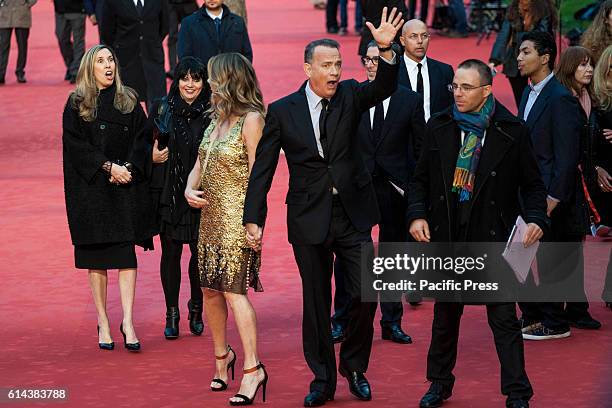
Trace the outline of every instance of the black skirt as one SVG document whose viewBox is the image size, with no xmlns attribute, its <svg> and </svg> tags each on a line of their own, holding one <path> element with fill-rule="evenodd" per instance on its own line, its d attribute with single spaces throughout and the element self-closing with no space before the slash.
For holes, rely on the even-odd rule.
<svg viewBox="0 0 612 408">
<path fill-rule="evenodd" d="M 133 269 L 137 268 L 137 261 L 135 251 L 135 244 L 132 242 L 123 242 L 121 243 L 112 243 L 81 245 L 75 245 L 75 267 L 78 269 L 97 269 L 101 270 L 112 269 Z"/>
</svg>

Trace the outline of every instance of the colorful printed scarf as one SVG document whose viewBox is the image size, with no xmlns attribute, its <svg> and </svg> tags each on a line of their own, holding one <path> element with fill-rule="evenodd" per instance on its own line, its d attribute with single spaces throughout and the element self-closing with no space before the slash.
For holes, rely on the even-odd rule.
<svg viewBox="0 0 612 408">
<path fill-rule="evenodd" d="M 470 200 L 474 187 L 475 176 L 479 161 L 482 148 L 482 139 L 489 124 L 495 110 L 495 102 L 494 98 L 491 94 L 480 111 L 464 113 L 458 111 L 456 105 L 453 106 L 453 118 L 457 123 L 460 129 L 465 132 L 464 142 L 459 152 L 456 165 L 453 182 L 452 191 L 458 193 L 459 201 L 462 202 Z"/>
</svg>

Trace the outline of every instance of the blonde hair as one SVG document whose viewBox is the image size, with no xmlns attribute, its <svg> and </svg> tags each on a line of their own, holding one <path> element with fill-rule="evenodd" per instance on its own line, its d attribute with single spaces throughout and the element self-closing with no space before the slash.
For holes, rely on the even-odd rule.
<svg viewBox="0 0 612 408">
<path fill-rule="evenodd" d="M 255 72 L 249 60 L 240 54 L 236 53 L 226 53 L 215 56 L 209 60 L 207 68 L 209 77 L 208 82 L 213 90 L 211 96 L 211 106 L 208 111 L 212 117 L 221 122 L 229 119 L 231 115 L 242 116 L 253 111 L 265 116 L 265 108 L 262 95 Z"/>
<path fill-rule="evenodd" d="M 593 79 L 594 87 L 594 98 L 598 107 L 606 112 L 612 110 L 612 82 L 608 76 L 612 62 L 612 44 L 603 51 L 594 71 Z"/>
<path fill-rule="evenodd" d="M 110 47 L 103 45 L 96 45 L 86 51 L 81 60 L 76 80 L 76 89 L 70 94 L 71 102 L 73 107 L 79 111 L 79 115 L 84 121 L 91 122 L 95 120 L 97 115 L 97 97 L 99 93 L 94 74 L 94 68 L 96 56 L 98 52 L 104 49 L 108 49 L 111 53 L 115 61 L 115 68 L 114 83 L 116 88 L 113 106 L 123 114 L 132 112 L 137 103 L 137 95 L 136 91 L 129 87 L 123 85 L 119 72 L 119 65 L 115 53 Z"/>
</svg>

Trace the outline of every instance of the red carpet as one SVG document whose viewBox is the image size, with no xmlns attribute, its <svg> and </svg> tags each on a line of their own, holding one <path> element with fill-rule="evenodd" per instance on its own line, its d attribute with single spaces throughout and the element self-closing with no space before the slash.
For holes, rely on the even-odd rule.
<svg viewBox="0 0 612 408">
<path fill-rule="evenodd" d="M 210 334 L 198 337 L 188 334 L 185 289 L 181 294 L 182 338 L 170 343 L 162 335 L 165 309 L 158 271 L 160 251 L 139 254 L 140 267 L 134 318 L 144 352 L 137 355 L 129 354 L 121 347 L 111 352 L 99 351 L 96 344 L 95 313 L 85 271 L 74 270 L 63 197 L 61 163 L 61 111 L 71 87 L 62 80 L 65 71 L 55 38 L 52 5 L 47 1 L 35 5 L 26 85 L 16 84 L 13 74 L 17 46 L 13 45 L 6 85 L 0 88 L 0 159 L 2 194 L 0 201 L 1 261 L 2 275 L 1 296 L 0 387 L 37 388 L 67 387 L 70 399 L 63 406 L 186 407 L 222 407 L 238 387 L 239 376 L 226 393 L 212 393 L 208 389 L 214 363 Z M 267 407 L 300 407 L 311 377 L 301 352 L 301 293 L 299 276 L 286 237 L 284 197 L 287 187 L 287 168 L 281 161 L 269 199 L 270 207 L 262 274 L 265 292 L 251 296 L 258 314 L 260 354 L 270 373 Z M 612 313 L 596 302 L 590 310 L 604 325 L 599 332 L 574 331 L 568 340 L 526 344 L 527 369 L 535 390 L 532 406 L 540 408 L 612 407 Z M 249 20 L 256 67 L 267 103 L 298 88 L 302 81 L 302 52 L 307 41 L 324 36 L 323 12 L 314 11 L 306 0 L 249 0 Z M 415 309 L 406 306 L 403 328 L 414 338 L 414 345 L 398 345 L 381 341 L 378 326 L 368 378 L 373 386 L 374 401 L 366 404 L 354 400 L 341 380 L 332 407 L 415 407 L 426 389 L 425 366 L 432 314 L 431 302 Z M 475 408 L 502 407 L 504 400 L 499 391 L 499 367 L 483 307 L 468 307 L 464 316 L 458 363 L 455 373 L 458 379 L 452 399 L 445 406 L 452 408 Z M 433 37 L 430 55 L 455 64 L 465 57 L 487 58 L 491 42 L 476 46 L 475 39 L 449 40 Z M 341 38 L 345 63 L 344 77 L 364 78 L 356 55 L 357 37 Z M 114 340 L 120 345 L 119 326 L 121 315 L 116 273 L 110 273 L 109 308 Z M 512 107 L 509 84 L 499 75 L 494 86 L 498 97 Z M 235 326 L 229 323 L 229 339 L 241 360 L 240 343 Z M 87 45 L 94 45 L 98 34 L 88 23 Z M 55 406 L 49 402 L 40 402 L 39 406 Z M 28 406 L 9 403 L 1 406 Z"/>
</svg>

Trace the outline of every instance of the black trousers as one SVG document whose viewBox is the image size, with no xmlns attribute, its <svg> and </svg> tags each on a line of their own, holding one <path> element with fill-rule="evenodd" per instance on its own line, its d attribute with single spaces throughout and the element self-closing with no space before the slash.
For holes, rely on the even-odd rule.
<svg viewBox="0 0 612 408">
<path fill-rule="evenodd" d="M 169 14 L 168 19 L 169 23 L 168 44 L 168 51 L 170 72 L 174 72 L 175 67 L 178 61 L 177 54 L 178 31 L 182 19 L 190 15 L 199 9 L 195 0 L 192 1 L 183 3 L 169 3 Z"/>
<path fill-rule="evenodd" d="M 406 202 L 404 198 L 389 182 L 386 177 L 374 176 L 373 180 L 381 215 L 381 220 L 379 224 L 379 242 L 405 242 L 408 238 L 406 223 Z M 331 323 L 335 326 L 347 327 L 348 321 L 348 313 L 350 298 L 344 285 L 344 267 L 337 257 L 334 264 L 335 293 L 334 298 L 334 313 Z M 391 302 L 381 301 L 380 305 L 382 317 L 380 322 L 381 326 L 400 325 L 403 314 L 403 306 L 401 300 L 401 293 L 398 298 Z"/>
<path fill-rule="evenodd" d="M 160 269 L 161 280 L 165 298 L 166 307 L 178 307 L 179 294 L 181 278 L 181 257 L 184 243 L 171 239 L 167 234 L 160 234 L 160 238 L 162 249 Z M 193 241 L 188 244 L 190 249 L 191 255 L 189 263 L 188 271 L 191 293 L 191 300 L 196 303 L 201 303 L 203 299 L 203 295 L 200 285 L 200 281 L 198 265 L 198 257 L 197 242 Z"/>
<path fill-rule="evenodd" d="M 17 75 L 25 73 L 25 69 L 27 58 L 28 39 L 30 28 L 0 28 L 0 79 L 5 77 L 9 57 L 11 34 L 14 29 L 18 48 L 18 55 L 15 72 Z"/>
<path fill-rule="evenodd" d="M 527 322 L 540 322 L 549 329 L 565 331 L 570 329 L 568 320 L 575 320 L 585 317 L 590 316 L 588 310 L 589 306 L 584 289 L 584 268 L 583 245 L 583 235 L 569 235 L 558 231 L 558 219 L 563 213 L 555 217 L 553 212 L 552 226 L 550 231 L 545 232 L 544 241 L 564 243 L 564 256 L 560 258 L 557 249 L 551 257 L 546 255 L 547 248 L 545 245 L 539 253 L 543 256 L 538 258 L 538 270 L 542 289 L 545 290 L 547 282 L 555 282 L 559 278 L 572 276 L 576 293 L 582 292 L 584 300 L 580 302 L 520 302 L 519 306 L 521 310 L 523 319 Z M 531 273 L 527 285 L 534 285 Z"/>
<path fill-rule="evenodd" d="M 55 33 L 59 44 L 60 50 L 62 56 L 69 74 L 76 77 L 80 63 L 85 51 L 85 14 L 81 13 L 67 13 L 63 14 L 55 13 Z"/>
<path fill-rule="evenodd" d="M 507 77 L 510 83 L 515 101 L 517 109 L 520 105 L 522 95 L 524 91 L 528 84 L 528 77 L 519 76 L 515 77 Z"/>
<path fill-rule="evenodd" d="M 497 352 L 501 367 L 501 392 L 510 400 L 528 400 L 534 394 L 525 370 L 524 349 L 520 324 L 516 315 L 516 307 L 514 303 L 486 304 L 488 323 L 492 331 Z M 456 363 L 460 321 L 465 306 L 460 303 L 452 303 L 436 302 L 434 306 L 434 315 L 432 327 L 432 336 L 427 359 L 427 377 L 429 381 L 441 383 L 447 390 L 452 390 L 456 378 L 452 373 Z"/>
<path fill-rule="evenodd" d="M 344 283 L 351 300 L 348 312 L 348 322 L 345 341 L 341 344 L 339 365 L 342 370 L 363 372 L 367 371 L 373 338 L 373 321 L 376 304 L 361 301 L 361 250 L 362 244 L 372 245 L 370 230 L 362 232 L 356 230 L 350 221 L 336 195 L 333 200 L 332 218 L 328 235 L 324 243 L 316 245 L 293 245 L 294 254 L 299 270 L 302 282 L 303 298 L 303 315 L 302 332 L 304 353 L 307 364 L 315 376 L 310 385 L 310 391 L 318 390 L 332 396 L 335 392 L 337 375 L 334 348 L 331 337 L 330 318 L 332 296 L 331 291 L 332 263 L 334 255 L 345 265 Z"/>
</svg>

